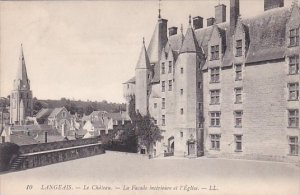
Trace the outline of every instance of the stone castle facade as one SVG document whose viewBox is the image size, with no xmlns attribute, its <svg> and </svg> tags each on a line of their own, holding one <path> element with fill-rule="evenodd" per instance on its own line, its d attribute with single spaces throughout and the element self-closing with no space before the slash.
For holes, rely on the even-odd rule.
<svg viewBox="0 0 300 195">
<path fill-rule="evenodd" d="M 299 79 L 299 56 L 300 52 L 299 41 L 300 9 L 296 2 L 290 7 L 284 7 L 284 0 L 264 0 L 264 13 L 250 18 L 241 18 L 239 0 L 230 0 L 230 19 L 226 22 L 226 5 L 221 4 L 215 7 L 215 18 L 208 18 L 206 28 L 203 24 L 203 18 L 199 16 L 189 19 L 189 26 L 186 31 L 177 33 L 177 27 L 167 27 L 167 21 L 159 16 L 157 24 L 148 47 L 143 43 L 134 78 L 123 84 L 124 96 L 129 103 L 131 96 L 135 96 L 136 109 L 143 115 L 149 113 L 162 131 L 163 140 L 154 144 L 154 152 L 156 156 L 167 153 L 177 156 L 206 156 L 287 161 L 299 161 Z"/>
<path fill-rule="evenodd" d="M 21 51 L 19 59 L 19 65 L 17 75 L 15 80 L 14 81 L 14 86 L 12 92 L 11 90 L 10 99 L 10 124 L 21 125 L 25 124 L 25 120 L 27 116 L 32 116 L 33 112 L 32 92 L 30 89 L 30 81 L 28 78 L 26 67 L 25 58 L 24 59 L 23 48 L 21 44 Z"/>
</svg>

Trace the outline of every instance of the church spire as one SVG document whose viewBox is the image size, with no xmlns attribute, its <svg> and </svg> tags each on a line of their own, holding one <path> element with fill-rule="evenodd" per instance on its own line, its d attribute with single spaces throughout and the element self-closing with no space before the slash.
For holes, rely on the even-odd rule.
<svg viewBox="0 0 300 195">
<path fill-rule="evenodd" d="M 21 44 L 19 60 L 19 63 L 17 75 L 15 82 L 15 88 L 20 89 L 29 89 L 29 80 L 27 74 L 26 65 L 24 55 L 23 49 L 23 45 Z"/>
</svg>

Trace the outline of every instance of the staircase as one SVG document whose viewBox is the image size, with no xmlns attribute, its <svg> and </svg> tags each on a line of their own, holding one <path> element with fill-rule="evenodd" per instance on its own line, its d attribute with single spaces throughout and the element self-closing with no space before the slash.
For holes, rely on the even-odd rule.
<svg viewBox="0 0 300 195">
<path fill-rule="evenodd" d="M 19 155 L 12 163 L 10 166 L 10 170 L 13 171 L 18 170 L 23 162 L 26 158 L 26 156 Z"/>
</svg>

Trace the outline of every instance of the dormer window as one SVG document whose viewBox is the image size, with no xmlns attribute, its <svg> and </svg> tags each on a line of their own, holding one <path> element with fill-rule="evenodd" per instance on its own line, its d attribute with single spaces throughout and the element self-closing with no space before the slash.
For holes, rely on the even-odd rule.
<svg viewBox="0 0 300 195">
<path fill-rule="evenodd" d="M 162 67 L 161 68 L 162 74 L 165 74 L 165 64 L 166 63 L 162 62 Z"/>
<path fill-rule="evenodd" d="M 299 28 L 295 28 L 297 29 L 291 29 L 290 32 L 290 38 L 289 36 L 290 40 L 290 45 L 291 47 L 298 46 L 299 46 Z"/>
<path fill-rule="evenodd" d="M 236 57 L 238 57 L 242 56 L 242 40 L 237 40 L 236 43 Z"/>
<path fill-rule="evenodd" d="M 172 61 L 169 61 L 169 64 L 168 73 L 172 73 Z"/>
<path fill-rule="evenodd" d="M 211 60 L 218 60 L 219 58 L 219 45 L 214 45 L 216 46 L 211 46 Z"/>
<path fill-rule="evenodd" d="M 298 74 L 299 72 L 299 55 L 294 55 L 296 56 L 290 56 L 289 59 L 289 74 Z"/>
</svg>

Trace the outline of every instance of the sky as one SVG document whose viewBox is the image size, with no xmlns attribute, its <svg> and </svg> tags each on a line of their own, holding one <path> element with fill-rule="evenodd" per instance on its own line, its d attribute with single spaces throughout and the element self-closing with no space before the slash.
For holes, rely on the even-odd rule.
<svg viewBox="0 0 300 195">
<path fill-rule="evenodd" d="M 23 44 L 25 61 L 33 95 L 39 99 L 59 99 L 63 97 L 71 99 L 82 100 L 117 102 L 125 102 L 123 97 L 122 84 L 134 76 L 135 69 L 142 43 L 142 37 L 145 37 L 146 44 L 148 44 L 155 27 L 158 15 L 158 1 L 27 1 L 23 2 L 11 1 L 0 3 L 0 97 L 6 97 L 12 89 L 13 81 L 17 74 L 18 60 L 20 53 L 20 44 Z M 214 16 L 214 8 L 219 2 L 227 6 L 227 22 L 229 15 L 229 0 L 161 1 L 161 16 L 168 20 L 168 27 L 183 25 L 184 33 L 188 24 L 188 16 L 202 16 L 206 27 L 206 19 Z M 240 0 L 241 18 L 251 17 L 263 12 L 263 0 Z M 285 6 L 291 6 L 292 0 L 285 0 Z"/>
</svg>

